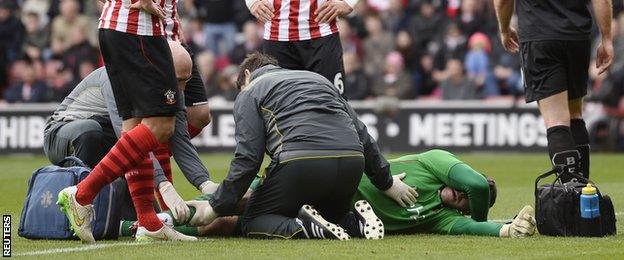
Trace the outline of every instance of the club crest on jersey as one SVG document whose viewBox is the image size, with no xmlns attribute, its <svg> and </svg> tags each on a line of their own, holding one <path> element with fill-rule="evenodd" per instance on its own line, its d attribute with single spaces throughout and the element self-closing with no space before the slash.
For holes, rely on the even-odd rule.
<svg viewBox="0 0 624 260">
<path fill-rule="evenodd" d="M 171 90 L 168 90 L 168 91 L 164 93 L 165 99 L 165 103 L 168 105 L 172 105 L 176 103 L 175 95 L 175 91 Z"/>
</svg>

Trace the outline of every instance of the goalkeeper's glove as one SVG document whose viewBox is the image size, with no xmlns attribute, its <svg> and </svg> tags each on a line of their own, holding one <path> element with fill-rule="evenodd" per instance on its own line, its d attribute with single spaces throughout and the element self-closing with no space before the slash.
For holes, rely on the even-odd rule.
<svg viewBox="0 0 624 260">
<path fill-rule="evenodd" d="M 171 182 L 167 181 L 159 183 L 159 191 L 165 203 L 169 208 L 172 214 L 174 219 L 179 222 L 185 222 L 189 216 L 189 209 L 185 202 L 176 191 Z"/>
<path fill-rule="evenodd" d="M 204 194 L 211 194 L 215 193 L 220 184 L 216 183 L 215 183 L 209 180 L 201 184 L 200 187 L 199 187 L 203 195 Z"/>
<path fill-rule="evenodd" d="M 411 206 L 415 204 L 417 201 L 418 194 L 415 189 L 406 184 L 401 180 L 406 177 L 406 173 L 401 173 L 401 174 L 393 176 L 393 181 L 392 185 L 388 190 L 384 191 L 385 194 L 394 200 L 403 207 Z"/>
<path fill-rule="evenodd" d="M 533 207 L 527 205 L 522 209 L 510 224 L 506 224 L 501 228 L 500 233 L 500 237 L 509 237 L 514 238 L 531 236 L 535 234 L 536 228 L 536 221 L 534 216 L 535 214 Z"/>
<path fill-rule="evenodd" d="M 204 226 L 209 224 L 213 221 L 218 217 L 217 213 L 214 211 L 209 201 L 202 201 L 192 200 L 185 203 L 190 207 L 195 207 L 195 212 L 187 224 L 189 226 Z"/>
</svg>

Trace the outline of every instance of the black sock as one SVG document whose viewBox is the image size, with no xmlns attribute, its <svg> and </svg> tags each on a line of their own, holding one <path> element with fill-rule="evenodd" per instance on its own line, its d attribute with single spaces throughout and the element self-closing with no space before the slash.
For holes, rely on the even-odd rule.
<svg viewBox="0 0 624 260">
<path fill-rule="evenodd" d="M 590 155 L 589 134 L 583 119 L 572 119 L 570 127 L 571 131 L 576 147 L 580 154 L 579 172 L 583 174 L 584 177 L 589 178 L 590 170 Z"/>
<path fill-rule="evenodd" d="M 551 161 L 554 167 L 560 168 L 565 172 L 578 173 L 579 153 L 576 148 L 571 132 L 570 127 L 566 126 L 555 126 L 547 129 L 548 148 Z M 564 182 L 570 181 L 571 177 L 563 173 L 561 180 Z"/>
</svg>

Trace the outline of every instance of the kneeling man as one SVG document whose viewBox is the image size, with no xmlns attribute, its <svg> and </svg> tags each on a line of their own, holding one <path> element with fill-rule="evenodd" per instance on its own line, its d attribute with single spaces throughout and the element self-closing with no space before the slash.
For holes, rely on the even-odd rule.
<svg viewBox="0 0 624 260">
<path fill-rule="evenodd" d="M 242 234 L 249 237 L 304 238 L 325 238 L 348 239 L 349 235 L 339 225 L 344 219 L 352 205 L 351 201 L 364 171 L 373 186 L 383 194 L 402 204 L 410 205 L 416 202 L 416 191 L 390 175 L 389 165 L 380 152 L 376 142 L 370 137 L 364 124 L 358 120 L 354 111 L 327 79 L 316 73 L 305 71 L 289 70 L 278 67 L 275 59 L 259 53 L 253 53 L 242 64 L 238 84 L 241 89 L 234 106 L 236 150 L 227 176 L 209 201 L 192 201 L 187 204 L 196 208 L 196 212 L 187 224 L 194 226 L 207 225 L 219 216 L 236 215 L 236 206 L 250 186 L 261 166 L 265 151 L 271 158 L 271 163 L 264 172 L 264 182 L 250 197 L 241 220 Z M 370 218 L 377 218 L 372 214 L 361 214 Z M 378 233 L 372 238 L 380 238 L 383 233 Z"/>
</svg>

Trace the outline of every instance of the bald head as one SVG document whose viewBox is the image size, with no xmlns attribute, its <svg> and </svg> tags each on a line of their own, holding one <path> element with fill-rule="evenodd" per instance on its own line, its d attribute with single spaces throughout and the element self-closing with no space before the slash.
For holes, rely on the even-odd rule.
<svg viewBox="0 0 624 260">
<path fill-rule="evenodd" d="M 192 69 L 192 61 L 190 55 L 180 43 L 173 41 L 168 41 L 169 45 L 172 55 L 176 76 L 179 82 L 184 82 L 191 77 Z"/>
</svg>

